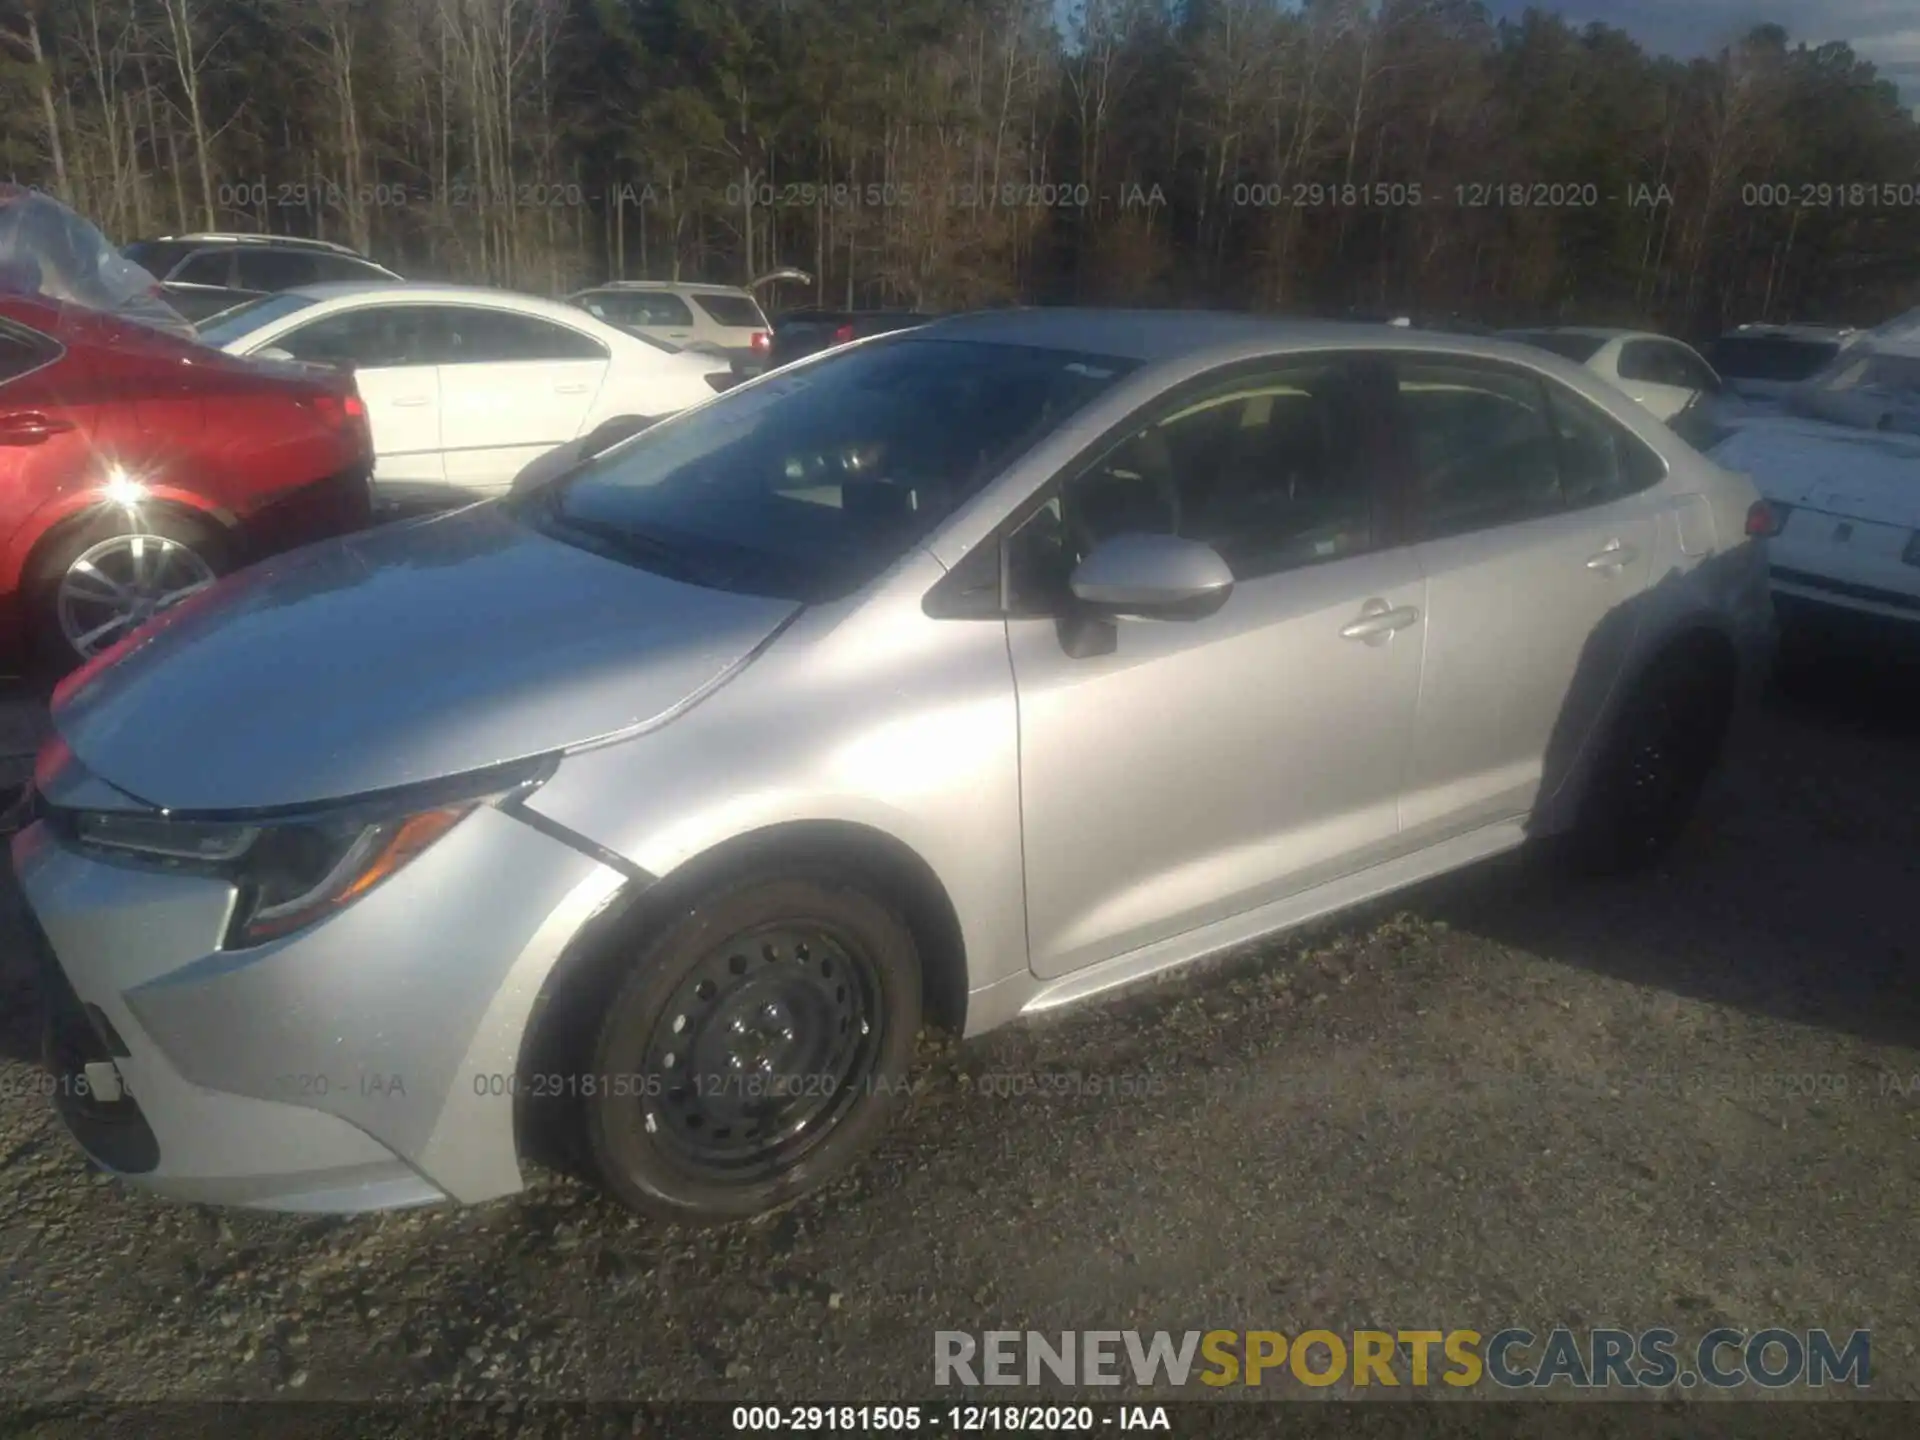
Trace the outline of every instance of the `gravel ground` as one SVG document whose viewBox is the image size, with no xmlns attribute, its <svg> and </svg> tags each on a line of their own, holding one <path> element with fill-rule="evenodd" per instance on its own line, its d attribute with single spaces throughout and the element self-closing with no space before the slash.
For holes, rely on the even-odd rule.
<svg viewBox="0 0 1920 1440">
<path fill-rule="evenodd" d="M 1694 831 L 1662 873 L 1630 882 L 1576 884 L 1538 857 L 1513 857 L 1118 1002 L 930 1053 L 912 1115 L 854 1178 L 764 1223 L 729 1232 L 684 1232 L 632 1219 L 574 1183 L 542 1177 L 526 1195 L 482 1208 L 349 1220 L 274 1217 L 163 1204 L 89 1172 L 33 1088 L 32 991 L 17 965 L 17 896 L 0 887 L 0 1389 L 18 1401 L 245 1398 L 450 1399 L 466 1397 L 885 1401 L 930 1398 L 934 1329 L 1570 1327 L 1872 1328 L 1875 1394 L 1920 1399 L 1913 1275 L 1920 1269 L 1920 1004 L 1911 975 L 1920 873 L 1920 707 L 1914 689 L 1827 680 L 1821 701 L 1772 702 L 1744 719 Z"/>
</svg>

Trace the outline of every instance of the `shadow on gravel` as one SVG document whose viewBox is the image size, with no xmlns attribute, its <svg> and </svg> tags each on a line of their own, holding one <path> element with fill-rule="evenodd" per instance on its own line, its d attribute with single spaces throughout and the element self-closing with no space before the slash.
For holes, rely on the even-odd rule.
<svg viewBox="0 0 1920 1440">
<path fill-rule="evenodd" d="M 1608 883 L 1576 879 L 1554 863 L 1550 850 L 1526 852 L 1426 886 L 1406 897 L 1408 909 L 1492 940 L 1615 978 L 1788 1021 L 1838 1030 L 1878 1043 L 1920 1048 L 1920 986 L 1916 986 L 1916 903 L 1920 893 L 1920 671 L 1833 663 L 1797 673 L 1736 721 L 1722 765 L 1685 840 L 1656 873 Z"/>
</svg>

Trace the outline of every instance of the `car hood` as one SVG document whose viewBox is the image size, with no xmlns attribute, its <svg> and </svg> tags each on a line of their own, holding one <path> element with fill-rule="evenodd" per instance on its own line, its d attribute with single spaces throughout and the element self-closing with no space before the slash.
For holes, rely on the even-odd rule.
<svg viewBox="0 0 1920 1440">
<path fill-rule="evenodd" d="M 1712 451 L 1712 460 L 1726 468 L 1746 473 L 1768 499 L 1877 523 L 1920 528 L 1920 437 L 1888 432 L 1863 431 L 1806 419 L 1762 418 L 1742 426 Z"/>
<path fill-rule="evenodd" d="M 241 572 L 177 608 L 69 678 L 57 692 L 52 719 L 61 739 L 88 771 L 140 800 L 179 810 L 254 809 L 340 798 L 484 768 L 662 722 L 725 681 L 799 610 L 795 603 L 690 586 L 566 545 L 524 525 L 495 503 L 390 526 L 291 552 Z"/>
</svg>

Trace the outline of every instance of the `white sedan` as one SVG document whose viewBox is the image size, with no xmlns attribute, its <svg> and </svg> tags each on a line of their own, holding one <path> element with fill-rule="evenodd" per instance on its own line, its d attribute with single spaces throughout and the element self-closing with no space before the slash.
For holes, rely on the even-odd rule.
<svg viewBox="0 0 1920 1440">
<path fill-rule="evenodd" d="M 1594 371 L 1667 422 L 1675 418 L 1703 396 L 1718 396 L 1723 390 L 1722 380 L 1694 349 L 1672 338 L 1648 332 L 1590 327 L 1543 327 L 1502 332 L 1500 338 L 1517 341 L 1550 351 Z"/>
<path fill-rule="evenodd" d="M 1749 475 L 1769 502 L 1773 591 L 1786 640 L 1821 638 L 1849 629 L 1855 636 L 1876 634 L 1903 646 L 1920 641 L 1920 343 L 1877 345 L 1869 341 L 1848 349 L 1823 372 L 1789 394 L 1782 415 L 1756 419 L 1737 428 L 1710 453 L 1717 464 Z"/>
<path fill-rule="evenodd" d="M 376 456 L 374 479 L 376 502 L 385 508 L 449 504 L 502 494 L 532 459 L 603 428 L 626 432 L 708 399 L 733 381 L 726 361 L 691 353 L 620 330 L 575 307 L 495 289 L 409 282 L 314 285 L 263 297 L 202 325 L 201 340 L 231 353 L 351 368 L 368 413 Z"/>
</svg>

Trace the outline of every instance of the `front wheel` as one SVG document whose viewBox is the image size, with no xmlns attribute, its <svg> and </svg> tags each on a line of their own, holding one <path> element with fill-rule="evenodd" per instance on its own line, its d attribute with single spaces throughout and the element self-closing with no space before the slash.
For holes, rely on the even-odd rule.
<svg viewBox="0 0 1920 1440">
<path fill-rule="evenodd" d="M 1719 753 L 1732 710 L 1732 674 L 1710 654 L 1684 648 L 1658 659 L 1626 698 L 1592 772 L 1573 838 L 1577 862 L 1590 873 L 1613 874 L 1640 869 L 1663 857 L 1684 830 Z"/>
<path fill-rule="evenodd" d="M 596 1170 L 607 1189 L 632 1208 L 682 1222 L 713 1223 L 745 1219 L 813 1191 L 837 1176 L 878 1136 L 906 1093 L 921 1015 L 921 968 L 911 932 L 892 907 L 855 880 L 821 872 L 737 881 L 702 900 L 646 948 L 616 994 L 599 1029 L 585 1102 L 587 1139 Z"/>
<path fill-rule="evenodd" d="M 112 646 L 150 619 L 213 584 L 226 567 L 225 548 L 218 533 L 204 524 L 168 513 L 140 513 L 115 506 L 81 522 L 59 535 L 36 561 L 30 595 L 33 640 L 38 657 L 55 669 L 67 670 Z"/>
</svg>

